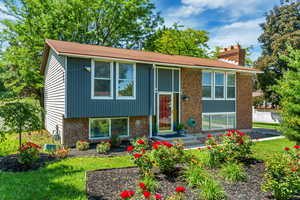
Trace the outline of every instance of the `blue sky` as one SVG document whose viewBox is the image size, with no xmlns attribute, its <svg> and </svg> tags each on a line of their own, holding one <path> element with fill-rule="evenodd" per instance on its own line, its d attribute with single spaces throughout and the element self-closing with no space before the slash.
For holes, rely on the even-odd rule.
<svg viewBox="0 0 300 200">
<path fill-rule="evenodd" d="M 280 0 L 151 0 L 156 4 L 157 9 L 165 20 L 165 24 L 169 26 L 177 22 L 178 22 L 186 28 L 202 29 L 208 31 L 210 36 L 209 46 L 212 48 L 216 46 L 226 47 L 238 43 L 245 47 L 253 46 L 254 48 L 252 52 L 251 58 L 256 59 L 260 54 L 260 45 L 257 40 L 262 31 L 259 25 L 265 21 L 265 13 L 275 6 L 280 4 Z"/>
</svg>

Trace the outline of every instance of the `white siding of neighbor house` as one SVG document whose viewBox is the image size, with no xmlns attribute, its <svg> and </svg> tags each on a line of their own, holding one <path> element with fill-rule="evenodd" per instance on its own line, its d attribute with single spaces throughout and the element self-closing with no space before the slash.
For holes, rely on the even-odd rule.
<svg viewBox="0 0 300 200">
<path fill-rule="evenodd" d="M 59 56 L 51 49 L 50 51 L 44 76 L 45 77 L 44 88 L 44 92 L 45 116 L 45 127 L 47 131 L 52 134 L 56 133 L 56 127 L 58 124 L 59 132 L 60 136 L 63 130 L 63 120 L 65 112 L 65 65 L 65 57 Z"/>
</svg>

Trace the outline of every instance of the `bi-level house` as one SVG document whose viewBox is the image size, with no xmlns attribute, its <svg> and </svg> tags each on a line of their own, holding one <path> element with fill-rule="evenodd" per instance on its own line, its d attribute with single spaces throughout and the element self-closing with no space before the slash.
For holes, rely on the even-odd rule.
<svg viewBox="0 0 300 200">
<path fill-rule="evenodd" d="M 74 145 L 77 140 L 84 139 L 94 142 L 110 138 L 113 134 L 125 139 L 140 136 L 148 136 L 165 135 L 174 133 L 175 124 L 182 123 L 186 126 L 187 134 L 230 129 L 249 129 L 252 125 L 252 104 L 251 99 L 253 74 L 258 73 L 255 69 L 244 67 L 245 57 L 245 51 L 238 46 L 232 46 L 223 50 L 219 59 L 207 59 L 183 56 L 169 55 L 143 51 L 114 48 L 53 40 L 46 40 L 41 68 L 41 72 L 45 78 L 44 96 L 45 104 L 45 127 L 49 132 L 60 136 L 62 145 Z"/>
</svg>

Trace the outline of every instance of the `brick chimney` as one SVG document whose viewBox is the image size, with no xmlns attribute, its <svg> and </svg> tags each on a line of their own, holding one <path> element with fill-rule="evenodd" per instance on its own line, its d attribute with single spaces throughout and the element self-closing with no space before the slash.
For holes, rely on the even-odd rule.
<svg viewBox="0 0 300 200">
<path fill-rule="evenodd" d="M 235 63 L 241 66 L 244 66 L 245 64 L 245 57 L 246 53 L 245 49 L 242 49 L 240 45 L 233 45 L 228 48 L 221 49 L 220 53 L 218 57 L 219 59 L 224 60 L 230 61 Z"/>
</svg>

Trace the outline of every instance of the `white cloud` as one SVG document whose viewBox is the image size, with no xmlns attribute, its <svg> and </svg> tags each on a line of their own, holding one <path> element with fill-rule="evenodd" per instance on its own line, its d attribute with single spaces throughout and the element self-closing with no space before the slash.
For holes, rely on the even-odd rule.
<svg viewBox="0 0 300 200">
<path fill-rule="evenodd" d="M 233 45 L 237 43 L 241 44 L 243 46 L 247 47 L 252 45 L 256 46 L 258 45 L 258 41 L 257 40 L 262 31 L 259 25 L 260 24 L 264 22 L 264 18 L 257 18 L 257 19 L 241 22 L 236 22 L 234 23 L 209 30 L 211 34 L 211 38 L 209 42 L 209 46 L 213 48 L 216 46 L 226 47 L 227 46 Z"/>
<path fill-rule="evenodd" d="M 276 3 L 279 1 L 277 0 L 270 0 L 266 1 L 256 0 L 181 0 L 181 6 L 177 7 L 170 8 L 168 12 L 170 16 L 179 17 L 190 17 L 190 16 L 199 14 L 206 10 L 213 9 L 221 9 L 218 11 L 221 11 L 226 12 L 228 16 L 237 18 L 241 16 L 242 15 L 244 15 L 252 13 L 256 13 L 261 6 L 267 4 L 265 3 L 271 4 Z"/>
<path fill-rule="evenodd" d="M 4 4 L 0 2 L 0 20 L 7 19 L 16 19 L 14 17 L 6 14 L 2 12 L 1 11 L 1 10 L 6 11 L 7 11 L 7 9 L 4 5 Z"/>
</svg>

